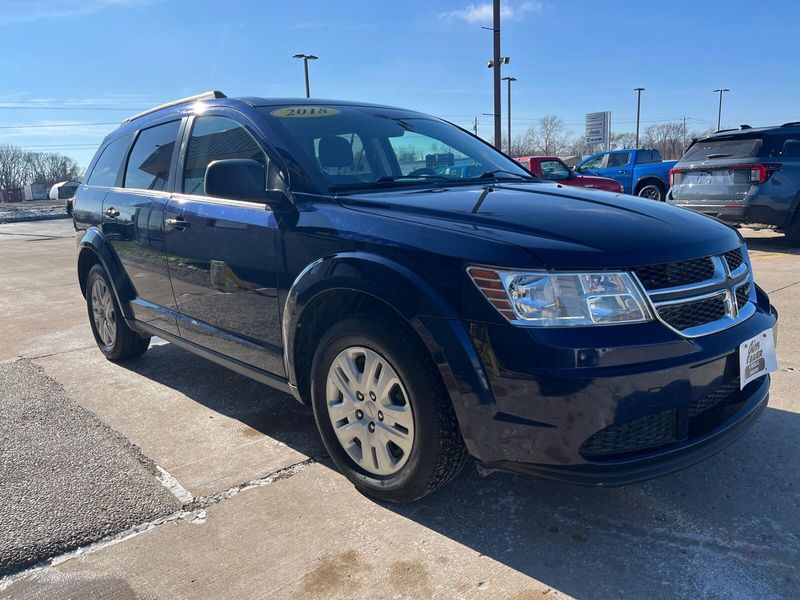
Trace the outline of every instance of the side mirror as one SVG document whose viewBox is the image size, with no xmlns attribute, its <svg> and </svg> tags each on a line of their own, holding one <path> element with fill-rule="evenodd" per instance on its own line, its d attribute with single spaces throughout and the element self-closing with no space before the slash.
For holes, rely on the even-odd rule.
<svg viewBox="0 0 800 600">
<path fill-rule="evenodd" d="M 259 202 L 269 205 L 278 204 L 286 200 L 286 194 L 281 190 L 266 190 L 266 171 L 263 164 L 251 159 L 225 159 L 212 162 L 207 166 L 204 181 L 206 194 L 210 196 L 229 199 Z"/>
</svg>

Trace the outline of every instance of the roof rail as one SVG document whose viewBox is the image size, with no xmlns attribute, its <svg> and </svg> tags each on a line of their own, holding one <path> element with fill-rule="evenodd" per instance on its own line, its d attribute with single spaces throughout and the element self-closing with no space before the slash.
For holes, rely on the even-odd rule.
<svg viewBox="0 0 800 600">
<path fill-rule="evenodd" d="M 788 122 L 781 125 L 781 127 L 785 127 L 796 126 L 800 125 L 800 121 L 796 121 L 792 122 Z"/>
<path fill-rule="evenodd" d="M 128 123 L 147 115 L 163 109 L 182 104 L 195 101 L 219 98 L 228 98 L 225 94 L 220 91 L 214 90 L 168 102 L 149 109 L 134 115 L 123 120 L 122 123 Z"/>
</svg>

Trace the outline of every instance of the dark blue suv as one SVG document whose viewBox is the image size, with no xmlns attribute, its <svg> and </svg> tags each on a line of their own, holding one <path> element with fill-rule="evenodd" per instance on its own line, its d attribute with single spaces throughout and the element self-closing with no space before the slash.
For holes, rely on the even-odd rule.
<svg viewBox="0 0 800 600">
<path fill-rule="evenodd" d="M 363 492 L 398 503 L 420 498 L 453 478 L 471 454 L 484 469 L 512 470 L 583 484 L 621 484 L 655 476 L 695 463 L 725 447 L 749 427 L 767 404 L 776 317 L 764 292 L 754 284 L 746 246 L 735 230 L 704 216 L 638 198 L 544 183 L 478 138 L 438 118 L 390 107 L 318 100 L 232 99 L 213 92 L 165 105 L 129 119 L 103 141 L 76 196 L 73 216 L 78 238 L 78 274 L 96 341 L 109 360 L 129 359 L 144 353 L 154 335 L 286 392 L 312 407 L 321 436 L 335 463 Z"/>
</svg>

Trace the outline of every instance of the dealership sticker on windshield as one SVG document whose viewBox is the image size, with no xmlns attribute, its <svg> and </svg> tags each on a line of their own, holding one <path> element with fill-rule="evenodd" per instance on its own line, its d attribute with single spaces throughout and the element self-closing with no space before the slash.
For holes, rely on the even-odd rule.
<svg viewBox="0 0 800 600">
<path fill-rule="evenodd" d="M 777 363 L 773 330 L 769 329 L 754 337 L 740 344 L 739 352 L 740 362 L 740 389 L 744 388 L 747 383 L 761 376 L 777 370 Z"/>
<path fill-rule="evenodd" d="M 322 117 L 334 116 L 340 113 L 339 109 L 323 106 L 295 106 L 293 107 L 286 107 L 270 111 L 272 116 L 283 118 L 299 118 Z"/>
</svg>

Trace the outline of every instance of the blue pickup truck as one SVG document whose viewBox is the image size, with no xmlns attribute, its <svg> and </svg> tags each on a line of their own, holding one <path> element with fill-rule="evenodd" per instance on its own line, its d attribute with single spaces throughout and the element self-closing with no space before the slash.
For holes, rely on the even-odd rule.
<svg viewBox="0 0 800 600">
<path fill-rule="evenodd" d="M 632 194 L 658 201 L 664 201 L 669 187 L 669 171 L 678 161 L 662 161 L 660 152 L 655 149 L 624 149 L 600 153 L 589 156 L 576 165 L 575 171 L 583 175 L 595 175 L 613 179 L 621 183 L 626 194 Z"/>
</svg>

